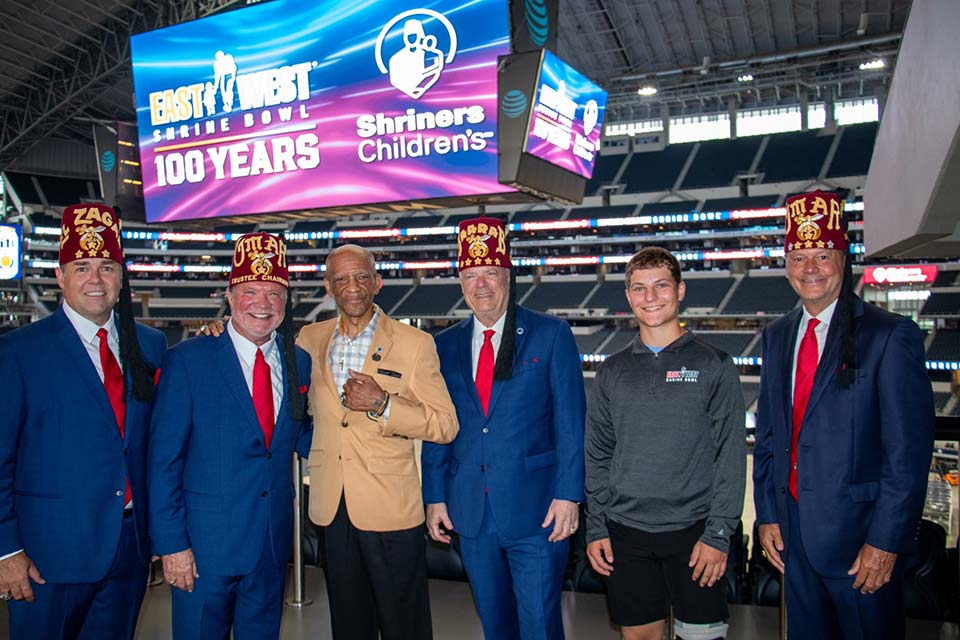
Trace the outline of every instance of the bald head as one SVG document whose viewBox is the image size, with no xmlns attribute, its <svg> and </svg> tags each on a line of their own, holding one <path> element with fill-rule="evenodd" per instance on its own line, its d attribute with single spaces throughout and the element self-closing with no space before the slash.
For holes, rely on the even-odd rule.
<svg viewBox="0 0 960 640">
<path fill-rule="evenodd" d="M 328 275 L 330 271 L 332 263 L 336 262 L 335 258 L 339 255 L 350 254 L 357 258 L 364 259 L 369 265 L 371 273 L 376 273 L 376 263 L 375 258 L 371 252 L 360 246 L 353 244 L 346 244 L 335 248 L 326 258 L 325 264 Z"/>
</svg>

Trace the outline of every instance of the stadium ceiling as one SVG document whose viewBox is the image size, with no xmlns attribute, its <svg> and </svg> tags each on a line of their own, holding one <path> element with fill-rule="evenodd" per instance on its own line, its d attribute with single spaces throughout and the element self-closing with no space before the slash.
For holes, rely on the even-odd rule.
<svg viewBox="0 0 960 640">
<path fill-rule="evenodd" d="M 774 106 L 809 101 L 884 96 L 910 4 L 910 0 L 560 0 L 559 54 L 610 91 L 609 122 L 684 114 L 700 114 L 753 106 Z M 17 161 L 44 139 L 92 142 L 92 123 L 134 119 L 129 35 L 248 4 L 245 0 L 4 0 L 0 12 L 0 170 L 16 169 Z M 879 58 L 887 63 L 882 69 L 860 70 L 860 64 Z M 636 91 L 643 86 L 656 87 L 656 95 L 641 98 Z"/>
</svg>

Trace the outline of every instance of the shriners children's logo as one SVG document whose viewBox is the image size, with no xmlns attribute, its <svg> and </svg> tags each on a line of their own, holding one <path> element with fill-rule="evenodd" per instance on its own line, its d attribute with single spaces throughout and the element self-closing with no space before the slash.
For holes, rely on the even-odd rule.
<svg viewBox="0 0 960 640">
<path fill-rule="evenodd" d="M 451 23 L 444 15 L 429 9 L 411 9 L 394 16 L 383 28 L 377 38 L 375 52 L 377 66 L 382 74 L 388 74 L 391 85 L 413 99 L 418 99 L 439 80 L 445 66 L 454 60 L 457 50 L 457 34 Z M 392 28 L 403 20 L 402 46 L 393 52 L 386 64 L 383 57 L 385 42 Z M 444 35 L 441 26 L 445 29 L 448 46 L 446 52 L 439 47 L 440 40 L 436 34 Z"/>
</svg>

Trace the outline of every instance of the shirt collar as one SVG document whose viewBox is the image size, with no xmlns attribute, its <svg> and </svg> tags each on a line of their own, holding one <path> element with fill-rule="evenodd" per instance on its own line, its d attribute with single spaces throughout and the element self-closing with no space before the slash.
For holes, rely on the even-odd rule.
<svg viewBox="0 0 960 640">
<path fill-rule="evenodd" d="M 82 340 L 95 345 L 99 344 L 97 333 L 100 328 L 106 329 L 109 337 L 118 339 L 114 318 L 114 314 L 112 310 L 106 323 L 101 327 L 83 316 L 71 308 L 69 304 L 64 299 L 62 307 L 67 318 L 75 329 Z"/>
<path fill-rule="evenodd" d="M 246 362 L 254 362 L 256 357 L 256 352 L 258 348 L 262 351 L 265 358 L 269 358 L 276 344 L 276 331 L 273 331 L 268 341 L 259 346 L 243 336 L 234 328 L 232 322 L 227 322 L 227 332 L 239 356 Z"/>
<path fill-rule="evenodd" d="M 803 312 L 803 316 L 801 322 L 801 331 L 805 331 L 810 319 L 815 317 L 821 324 L 814 329 L 817 331 L 825 330 L 829 325 L 836 308 L 839 299 L 835 300 L 823 310 L 815 316 L 809 313 L 805 306 L 802 306 Z"/>
<path fill-rule="evenodd" d="M 505 324 L 506 316 L 506 312 L 504 312 L 492 327 L 485 327 L 474 315 L 473 330 L 473 339 L 476 340 L 482 339 L 483 332 L 488 329 L 493 329 L 495 332 L 494 336 L 502 336 Z"/>
<path fill-rule="evenodd" d="M 375 331 L 380 318 L 380 308 L 376 305 L 374 305 L 374 313 L 367 325 L 353 340 L 358 339 L 365 334 L 369 333 L 372 335 Z M 351 340 L 342 329 L 343 321 L 342 316 L 338 316 L 338 320 L 335 331 L 335 336 L 341 336 L 349 340 Z"/>
</svg>

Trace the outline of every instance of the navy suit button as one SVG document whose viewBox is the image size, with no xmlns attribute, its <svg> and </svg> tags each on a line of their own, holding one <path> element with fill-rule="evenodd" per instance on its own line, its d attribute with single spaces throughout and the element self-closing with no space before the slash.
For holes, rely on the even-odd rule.
<svg viewBox="0 0 960 640">
<path fill-rule="evenodd" d="M 265 498 L 268 497 L 269 493 L 268 491 L 264 491 L 261 493 L 261 497 Z"/>
<path fill-rule="evenodd" d="M 784 488 L 780 488 L 780 492 L 781 494 L 785 494 L 786 493 L 786 489 Z"/>
<path fill-rule="evenodd" d="M 486 427 L 485 426 L 482 430 L 482 433 L 487 434 L 489 431 L 490 430 Z"/>
<path fill-rule="evenodd" d="M 785 448 L 785 453 L 789 454 L 790 453 L 790 449 L 789 448 Z"/>
<path fill-rule="evenodd" d="M 482 471 L 480 472 L 485 472 L 485 465 L 481 465 L 480 470 Z"/>
<path fill-rule="evenodd" d="M 267 459 L 271 459 L 272 457 L 272 453 L 267 451 L 266 456 Z"/>
</svg>

